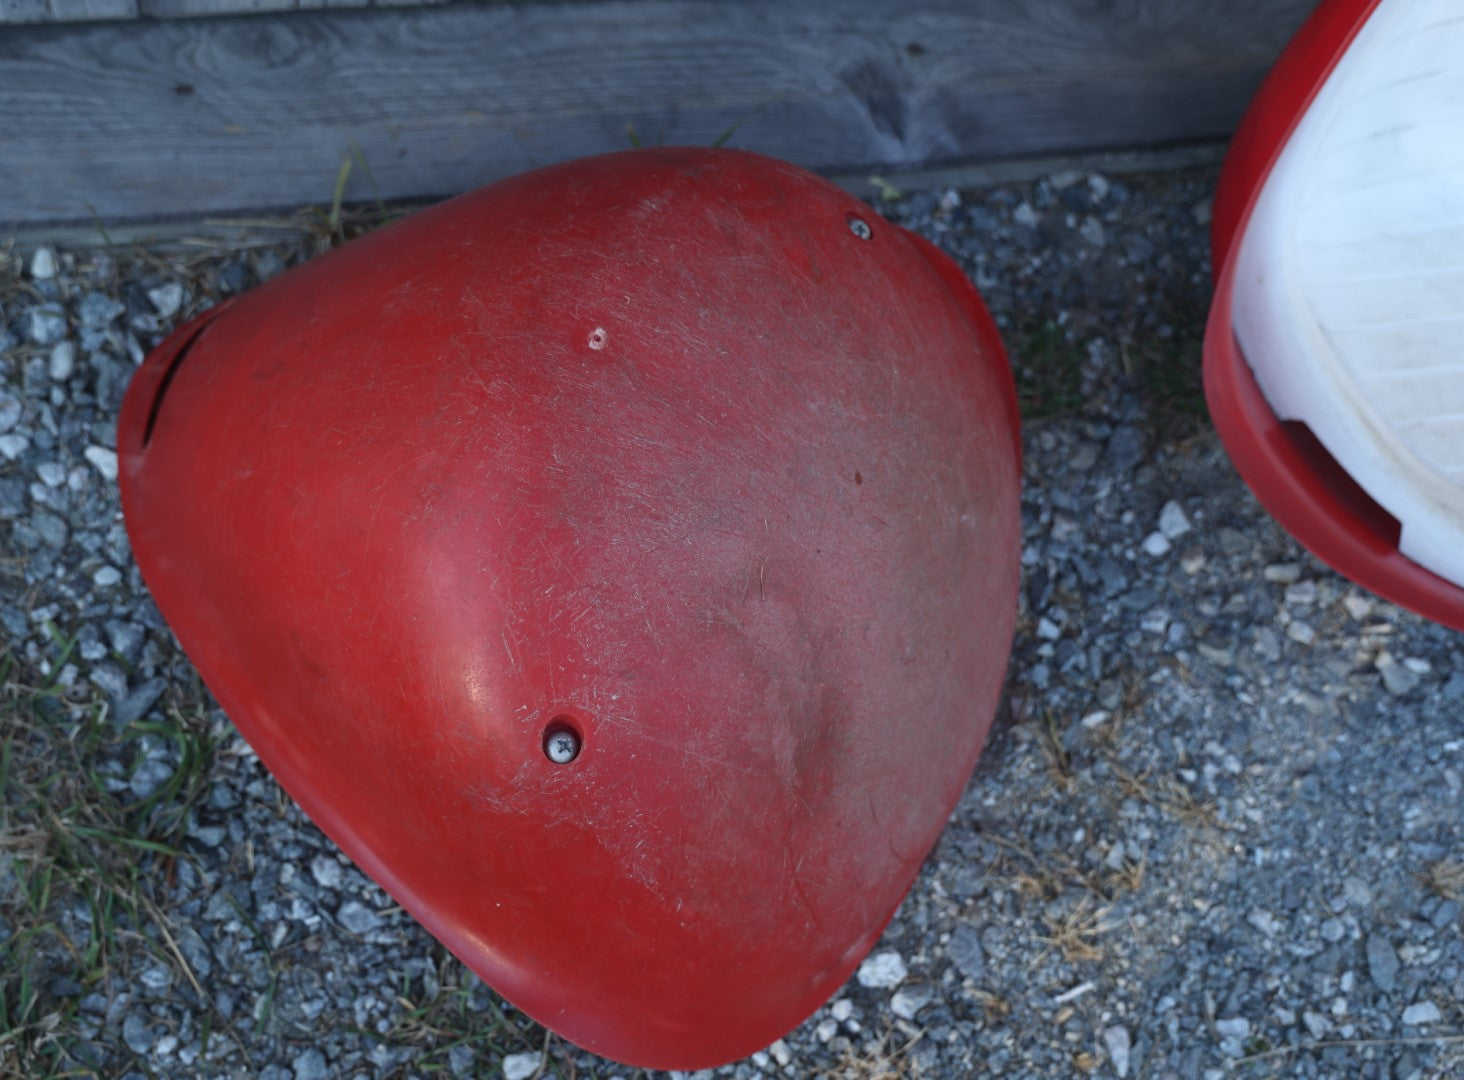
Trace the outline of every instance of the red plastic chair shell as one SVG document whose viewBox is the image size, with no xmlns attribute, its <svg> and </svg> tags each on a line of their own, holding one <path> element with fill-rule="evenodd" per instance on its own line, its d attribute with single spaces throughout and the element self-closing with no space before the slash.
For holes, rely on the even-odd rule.
<svg viewBox="0 0 1464 1080">
<path fill-rule="evenodd" d="M 1454 629 L 1464 629 L 1464 589 L 1416 564 L 1397 550 L 1397 523 L 1374 503 L 1307 432 L 1279 420 L 1264 397 L 1233 333 L 1231 318 L 1236 251 L 1262 187 L 1300 119 L 1380 0 L 1324 0 L 1300 29 L 1262 85 L 1231 142 L 1217 189 L 1212 220 L 1212 259 L 1217 270 L 1215 292 L 1207 324 L 1204 347 L 1204 388 L 1212 419 L 1235 466 L 1265 508 L 1302 544 L 1338 571 L 1380 595 Z"/>
<path fill-rule="evenodd" d="M 823 180 L 773 160 L 730 150 L 642 150 L 555 166 L 460 197 L 300 266 L 180 328 L 140 368 L 123 406 L 118 443 L 126 520 L 139 567 L 181 644 L 258 755 L 317 824 L 414 916 L 513 1004 L 585 1048 L 637 1066 L 691 1069 L 729 1061 L 767 1045 L 810 1014 L 845 981 L 898 906 L 964 787 L 994 714 L 1014 625 L 1019 543 L 1017 410 L 997 330 L 968 281 L 944 255 Z M 545 735 L 567 729 L 581 745 L 567 765 L 545 756 Z"/>
</svg>

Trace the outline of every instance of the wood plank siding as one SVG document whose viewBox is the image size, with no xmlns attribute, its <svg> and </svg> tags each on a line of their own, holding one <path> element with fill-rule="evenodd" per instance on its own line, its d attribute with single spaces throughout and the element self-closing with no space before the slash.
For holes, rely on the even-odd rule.
<svg viewBox="0 0 1464 1080">
<path fill-rule="evenodd" d="M 387 7 L 394 8 L 444 4 L 450 0 L 0 0 L 0 25 L 135 19 L 140 18 L 183 18 L 307 10 Z"/>
<path fill-rule="evenodd" d="M 1254 89 L 1314 0 L 626 0 L 570 2 L 316 11 L 209 18 L 145 18 L 0 26 L 0 227 L 27 222 L 185 215 L 328 202 L 342 157 L 358 147 L 383 198 L 444 196 L 535 165 L 630 145 L 632 128 L 641 142 L 708 144 L 732 131 L 731 142 L 827 171 L 882 170 L 1225 138 Z M 65 12 L 190 11 L 200 0 L 0 0 L 8 6 L 42 3 L 56 20 Z M 357 168 L 347 195 L 369 199 L 373 191 Z M 260 8 L 277 0 L 221 0 Z"/>
</svg>

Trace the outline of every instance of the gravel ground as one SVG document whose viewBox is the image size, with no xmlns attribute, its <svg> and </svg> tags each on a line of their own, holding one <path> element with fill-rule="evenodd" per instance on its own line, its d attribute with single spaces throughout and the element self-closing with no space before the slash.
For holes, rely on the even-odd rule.
<svg viewBox="0 0 1464 1080">
<path fill-rule="evenodd" d="M 1213 170 L 1111 177 L 1078 170 L 977 192 L 931 191 L 889 198 L 880 209 L 957 255 L 1005 328 L 1026 411 L 1024 602 L 1003 710 L 967 793 L 899 915 L 854 980 L 813 1018 L 766 1051 L 706 1076 L 1222 1078 L 1226 1076 L 1464 1078 L 1464 822 L 1464 681 L 1460 638 L 1366 594 L 1320 565 L 1274 526 L 1239 481 L 1204 418 L 1198 390 L 1199 339 L 1208 293 L 1206 225 Z M 6 752 L 0 760 L 0 1074 L 292 1078 L 380 1076 L 631 1076 L 633 1072 L 581 1053 L 528 1022 L 452 959 L 328 843 L 279 790 L 204 691 L 150 602 L 130 558 L 114 489 L 113 422 L 127 380 L 144 351 L 182 318 L 303 258 L 321 236 L 295 246 L 177 254 L 0 250 L 0 675 Z"/>
</svg>

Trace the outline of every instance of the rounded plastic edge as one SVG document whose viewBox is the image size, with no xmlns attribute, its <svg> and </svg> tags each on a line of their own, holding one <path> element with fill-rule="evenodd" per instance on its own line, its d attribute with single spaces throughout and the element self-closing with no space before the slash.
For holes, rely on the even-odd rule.
<svg viewBox="0 0 1464 1080">
<path fill-rule="evenodd" d="M 1234 335 L 1231 320 L 1237 241 L 1247 226 L 1264 183 L 1301 118 L 1345 52 L 1382 0 L 1323 0 L 1297 32 L 1263 82 L 1236 131 L 1222 167 L 1214 200 L 1211 234 L 1215 286 L 1203 343 L 1203 380 L 1208 409 L 1224 447 L 1242 478 L 1276 521 L 1317 557 L 1368 590 L 1454 630 L 1464 630 L 1464 590 L 1403 556 L 1379 524 L 1378 515 L 1361 511 L 1353 479 L 1336 463 L 1309 450 L 1295 432 L 1288 431 L 1267 402 Z"/>
<path fill-rule="evenodd" d="M 1017 474 L 1020 485 L 1022 456 L 1021 417 L 1015 382 L 1008 356 L 997 325 L 975 285 L 953 259 L 933 243 L 917 233 L 901 228 L 900 231 L 921 255 L 958 300 L 971 320 L 977 336 L 991 346 L 991 361 L 999 366 L 1003 391 L 1003 405 L 1012 433 Z"/>
<path fill-rule="evenodd" d="M 1212 204 L 1211 229 L 1212 265 L 1217 281 L 1220 268 L 1229 260 L 1232 246 L 1247 225 L 1260 190 L 1300 120 L 1351 43 L 1382 0 L 1323 0 L 1292 37 L 1261 83 L 1235 131 L 1225 155 Z"/>
<path fill-rule="evenodd" d="M 1377 516 L 1361 508 L 1353 479 L 1332 460 L 1307 449 L 1298 434 L 1286 428 L 1266 400 L 1236 340 L 1229 320 L 1235 267 L 1232 261 L 1223 266 L 1206 327 L 1204 342 L 1204 387 L 1209 411 L 1222 442 L 1235 467 L 1265 509 L 1299 542 L 1336 570 L 1380 596 L 1450 628 L 1464 631 L 1464 589 L 1420 566 L 1399 552 L 1395 540 L 1384 533 Z"/>
</svg>

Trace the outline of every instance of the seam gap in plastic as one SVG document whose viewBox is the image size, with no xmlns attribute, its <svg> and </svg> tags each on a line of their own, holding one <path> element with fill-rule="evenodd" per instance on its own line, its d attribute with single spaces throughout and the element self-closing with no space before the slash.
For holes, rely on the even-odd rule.
<svg viewBox="0 0 1464 1080">
<path fill-rule="evenodd" d="M 153 435 L 163 402 L 183 361 L 205 332 L 214 325 L 214 320 L 209 320 L 194 331 L 185 341 L 172 358 L 159 384 L 149 412 L 142 441 L 143 450 L 147 448 Z"/>
<path fill-rule="evenodd" d="M 1351 474 L 1346 471 L 1304 421 L 1292 419 L 1281 421 L 1280 426 L 1286 438 L 1337 501 L 1387 547 L 1396 550 L 1401 538 L 1402 524 L 1361 487 Z"/>
</svg>

